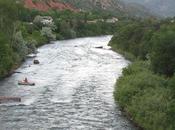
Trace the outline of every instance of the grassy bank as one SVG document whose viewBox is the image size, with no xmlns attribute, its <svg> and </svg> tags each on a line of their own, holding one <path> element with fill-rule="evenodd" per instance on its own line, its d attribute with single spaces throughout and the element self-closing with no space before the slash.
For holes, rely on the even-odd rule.
<svg viewBox="0 0 175 130">
<path fill-rule="evenodd" d="M 131 21 L 127 24 L 123 23 L 119 25 L 117 30 L 110 44 L 114 50 L 122 54 L 133 61 L 132 64 L 123 70 L 123 75 L 119 79 L 116 84 L 114 95 L 116 101 L 131 117 L 134 122 L 146 130 L 175 130 L 175 90 L 175 78 L 174 73 L 175 67 L 170 67 L 175 63 L 173 50 L 175 52 L 175 42 L 174 38 L 175 34 L 173 29 L 175 25 L 168 20 L 163 21 L 147 23 L 149 21 Z"/>
</svg>

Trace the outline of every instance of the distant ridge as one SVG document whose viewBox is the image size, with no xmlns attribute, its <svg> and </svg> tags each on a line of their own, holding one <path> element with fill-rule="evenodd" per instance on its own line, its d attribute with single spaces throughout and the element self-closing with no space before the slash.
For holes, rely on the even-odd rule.
<svg viewBox="0 0 175 130">
<path fill-rule="evenodd" d="M 130 3 L 138 3 L 145 6 L 147 8 L 154 13 L 156 13 L 158 15 L 165 17 L 171 17 L 175 16 L 175 0 L 122 0 L 123 2 Z"/>
</svg>

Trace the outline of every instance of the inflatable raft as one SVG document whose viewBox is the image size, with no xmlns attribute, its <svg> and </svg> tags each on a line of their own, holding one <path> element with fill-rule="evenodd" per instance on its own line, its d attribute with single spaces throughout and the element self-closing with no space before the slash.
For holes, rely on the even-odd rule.
<svg viewBox="0 0 175 130">
<path fill-rule="evenodd" d="M 31 86 L 35 86 L 35 83 L 27 82 L 22 81 L 18 81 L 18 85 L 22 85 Z"/>
<path fill-rule="evenodd" d="M 21 102 L 21 98 L 19 97 L 7 97 L 3 96 L 5 97 L 0 96 L 0 104 L 5 103 L 10 103 L 17 102 Z"/>
</svg>

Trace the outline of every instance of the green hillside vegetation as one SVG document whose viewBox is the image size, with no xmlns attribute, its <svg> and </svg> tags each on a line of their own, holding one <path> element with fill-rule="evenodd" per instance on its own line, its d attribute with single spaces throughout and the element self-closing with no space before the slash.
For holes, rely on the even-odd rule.
<svg viewBox="0 0 175 130">
<path fill-rule="evenodd" d="M 117 81 L 115 90 L 114 95 L 116 101 L 120 104 L 123 109 L 129 113 L 134 121 L 140 126 L 146 130 L 175 130 L 175 94 L 175 75 L 174 77 L 175 69 L 175 30 L 175 24 L 172 20 L 156 21 L 149 21 L 132 20 L 124 22 L 118 25 L 117 30 L 115 34 L 110 43 L 113 49 L 125 55 L 125 57 L 133 61 L 133 62 L 129 67 L 124 69 L 122 77 Z"/>
</svg>

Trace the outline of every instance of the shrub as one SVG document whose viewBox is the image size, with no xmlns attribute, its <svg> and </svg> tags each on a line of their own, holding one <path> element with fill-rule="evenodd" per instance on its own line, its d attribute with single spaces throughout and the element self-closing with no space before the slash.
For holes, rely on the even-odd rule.
<svg viewBox="0 0 175 130">
<path fill-rule="evenodd" d="M 174 87 L 174 80 L 169 80 L 171 81 L 166 80 L 165 78 L 154 74 L 150 71 L 148 66 L 147 63 L 141 62 L 135 62 L 123 71 L 123 76 L 117 81 L 115 90 L 114 95 L 115 98 L 121 105 L 132 117 L 135 122 L 136 122 L 146 130 L 174 130 L 175 128 L 175 116 L 173 115 L 175 111 L 175 105 L 174 94 L 171 89 L 173 85 L 173 89 Z"/>
<path fill-rule="evenodd" d="M 24 60 L 24 59 L 26 55 L 27 54 L 28 54 L 27 42 L 23 39 L 22 32 L 20 31 L 16 33 L 14 38 L 13 47 L 14 51 L 18 53 L 21 59 Z"/>
<path fill-rule="evenodd" d="M 52 40 L 56 40 L 56 35 L 52 33 L 52 32 L 51 28 L 47 27 L 42 27 L 41 34 L 41 35 L 46 37 L 49 41 Z"/>
<path fill-rule="evenodd" d="M 45 36 L 41 35 L 42 34 L 38 31 L 36 30 L 32 32 L 33 33 L 27 36 L 29 37 L 26 38 L 29 43 L 33 40 L 37 41 L 36 42 L 32 42 L 36 44 L 35 46 L 37 47 L 43 45 L 43 44 L 48 42 L 48 40 Z"/>
</svg>

